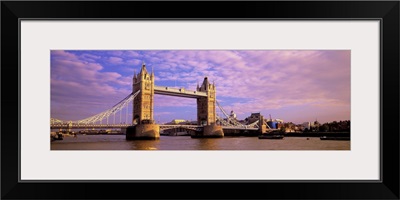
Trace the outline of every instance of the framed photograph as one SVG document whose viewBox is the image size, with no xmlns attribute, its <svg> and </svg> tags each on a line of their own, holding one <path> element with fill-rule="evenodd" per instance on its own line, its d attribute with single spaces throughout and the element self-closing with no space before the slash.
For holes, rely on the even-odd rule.
<svg viewBox="0 0 400 200">
<path fill-rule="evenodd" d="M 2 99 L 3 105 L 1 147 L 1 199 L 28 199 L 137 198 L 167 199 L 190 198 L 183 192 L 148 192 L 159 189 L 191 191 L 191 198 L 266 199 L 399 199 L 399 1 L 357 1 L 353 2 L 327 1 L 185 2 L 96 1 L 90 2 L 31 2 L 2 1 Z"/>
</svg>

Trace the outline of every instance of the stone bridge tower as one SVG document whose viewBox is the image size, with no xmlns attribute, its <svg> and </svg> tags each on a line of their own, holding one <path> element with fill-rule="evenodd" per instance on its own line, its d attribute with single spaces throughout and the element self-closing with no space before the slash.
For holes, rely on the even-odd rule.
<svg viewBox="0 0 400 200">
<path fill-rule="evenodd" d="M 192 138 L 213 138 L 224 137 L 223 130 L 221 126 L 216 125 L 216 88 L 214 83 L 210 84 L 207 77 L 205 77 L 203 82 L 201 86 L 197 86 L 197 91 L 204 92 L 207 94 L 207 97 L 201 97 L 197 98 L 197 117 L 198 125 L 203 125 L 203 133 L 191 135 Z"/>
<path fill-rule="evenodd" d="M 201 86 L 197 86 L 197 91 L 205 92 L 207 95 L 207 97 L 203 97 L 197 98 L 197 117 L 198 125 L 210 125 L 216 122 L 216 111 L 215 107 L 216 103 L 216 91 L 215 84 L 210 84 L 207 77 L 205 77 L 203 82 Z"/>
<path fill-rule="evenodd" d="M 134 124 L 151 123 L 155 123 L 153 122 L 154 92 L 154 72 L 148 73 L 146 67 L 144 62 L 138 75 L 134 74 L 133 81 L 133 94 L 139 90 L 141 91 L 135 98 L 133 102 L 133 119 L 132 123 Z"/>
<path fill-rule="evenodd" d="M 154 72 L 148 73 L 144 62 L 138 75 L 134 74 L 133 81 L 133 94 L 140 90 L 140 92 L 135 98 L 133 102 L 133 118 L 132 123 L 135 125 L 127 127 L 126 132 L 126 140 L 156 140 L 160 138 L 159 129 L 159 125 L 155 124 L 153 118 L 154 96 Z"/>
</svg>

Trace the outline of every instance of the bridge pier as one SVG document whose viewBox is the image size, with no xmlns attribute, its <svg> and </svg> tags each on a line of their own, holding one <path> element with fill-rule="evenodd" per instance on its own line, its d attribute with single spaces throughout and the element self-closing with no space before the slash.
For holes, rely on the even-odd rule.
<svg viewBox="0 0 400 200">
<path fill-rule="evenodd" d="M 159 125 L 155 124 L 138 124 L 138 125 L 126 127 L 126 140 L 158 140 L 160 137 L 160 130 Z"/>
<path fill-rule="evenodd" d="M 214 123 L 210 124 L 212 125 L 208 125 L 204 126 L 203 131 L 203 132 L 191 134 L 191 138 L 220 138 L 224 137 L 224 133 L 222 127 L 222 126 L 217 125 Z"/>
<path fill-rule="evenodd" d="M 259 133 L 262 134 L 266 132 L 267 128 L 265 124 L 264 123 L 264 119 L 263 115 L 260 115 L 259 118 L 259 124 L 258 122 L 259 129 Z"/>
<path fill-rule="evenodd" d="M 261 134 L 264 134 L 267 130 L 267 129 L 266 125 L 261 125 L 258 130 L 259 130 L 260 135 Z"/>
</svg>

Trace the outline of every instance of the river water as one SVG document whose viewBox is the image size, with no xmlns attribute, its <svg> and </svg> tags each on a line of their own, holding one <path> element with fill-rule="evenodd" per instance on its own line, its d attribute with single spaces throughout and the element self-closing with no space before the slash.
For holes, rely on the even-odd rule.
<svg viewBox="0 0 400 200">
<path fill-rule="evenodd" d="M 234 137 L 193 139 L 189 136 L 161 136 L 159 140 L 144 140 L 128 141 L 125 139 L 125 135 L 78 135 L 76 138 L 69 136 L 64 137 L 64 140 L 58 140 L 51 142 L 51 150 L 350 150 L 350 141 L 320 140 L 319 137 L 309 137 L 309 140 L 305 137 L 286 137 L 282 140 L 260 139 L 257 137 Z"/>
</svg>

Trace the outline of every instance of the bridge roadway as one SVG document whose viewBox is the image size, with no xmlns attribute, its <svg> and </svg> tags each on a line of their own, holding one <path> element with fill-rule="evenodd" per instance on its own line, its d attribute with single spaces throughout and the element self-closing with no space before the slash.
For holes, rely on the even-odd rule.
<svg viewBox="0 0 400 200">
<path fill-rule="evenodd" d="M 97 128 L 125 128 L 129 126 L 131 126 L 131 124 L 51 124 L 50 127 L 52 129 L 78 129 Z M 184 128 L 193 129 L 203 128 L 203 126 L 195 125 L 168 125 L 160 124 L 160 129 L 180 128 Z M 238 130 L 258 130 L 258 128 L 248 127 L 241 127 L 227 126 L 223 126 L 223 129 Z"/>
<path fill-rule="evenodd" d="M 171 96 L 175 96 L 191 98 L 207 97 L 207 93 L 205 92 L 195 91 L 187 90 L 184 88 L 174 88 L 162 86 L 154 86 L 154 93 L 157 94 L 167 95 Z"/>
</svg>

